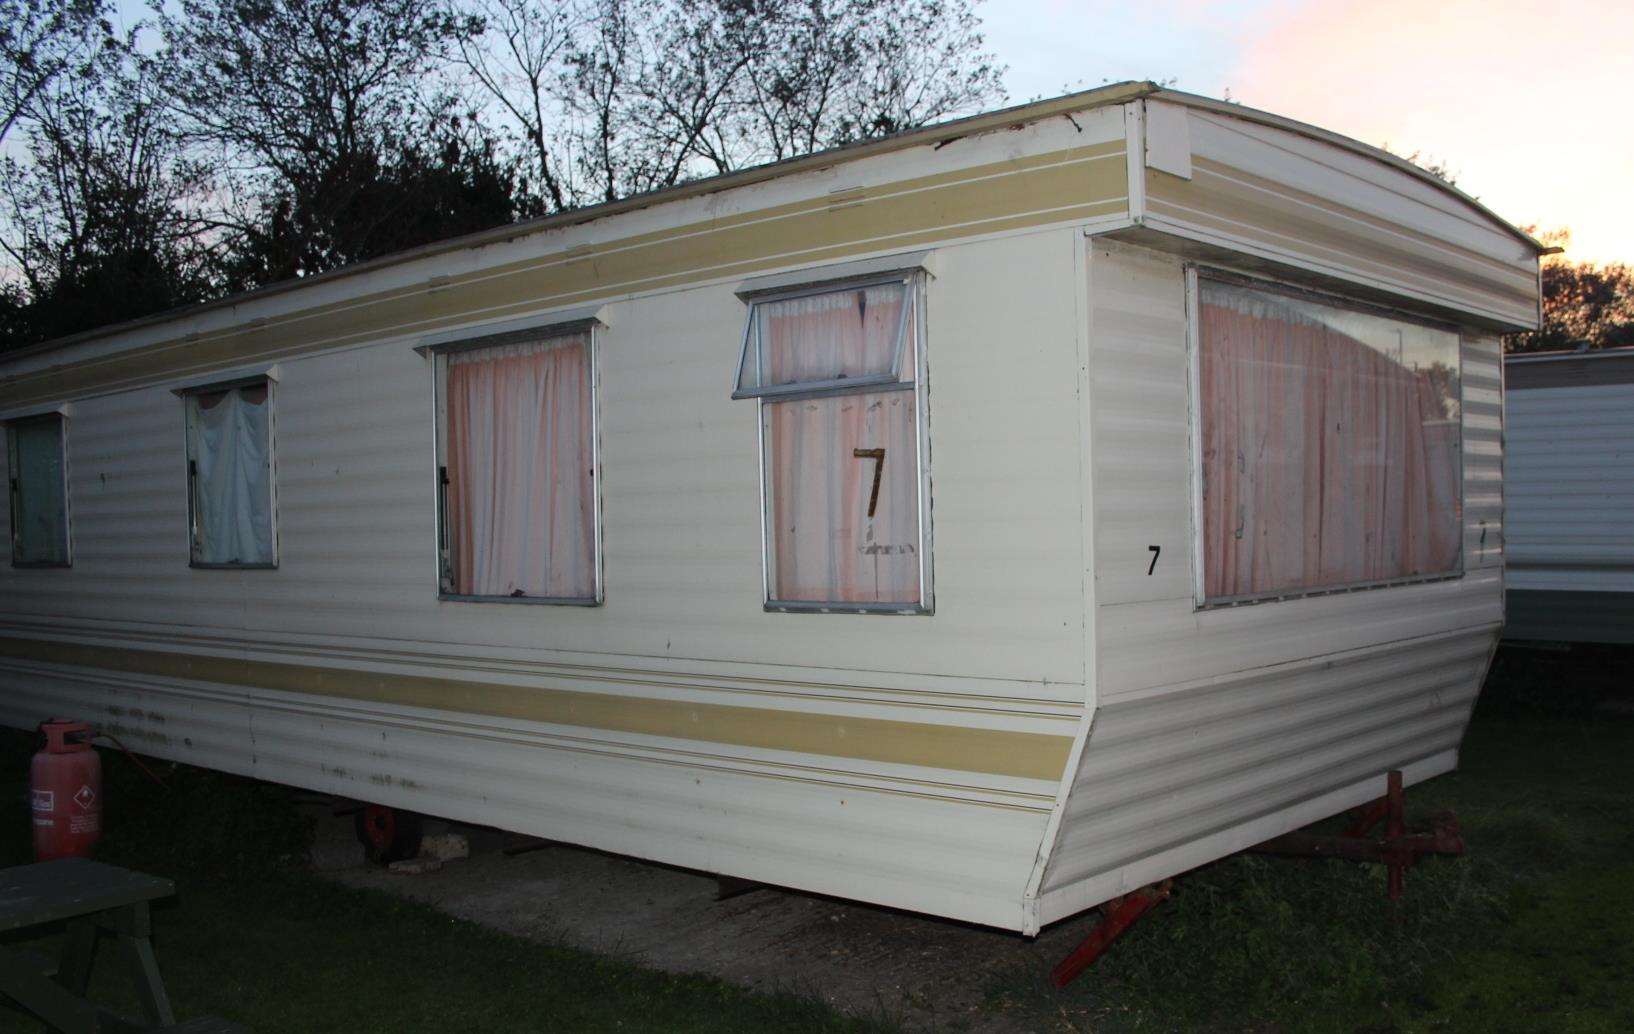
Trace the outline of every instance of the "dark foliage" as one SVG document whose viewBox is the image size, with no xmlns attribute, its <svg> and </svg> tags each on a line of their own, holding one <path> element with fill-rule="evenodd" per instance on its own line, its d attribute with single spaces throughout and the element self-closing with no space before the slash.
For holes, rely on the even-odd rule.
<svg viewBox="0 0 1634 1034">
<path fill-rule="evenodd" d="M 1634 268 L 1621 263 L 1602 266 L 1556 260 L 1545 262 L 1542 270 L 1543 314 L 1542 326 L 1538 331 L 1514 336 L 1507 342 L 1507 350 L 1513 352 L 1537 352 L 1634 346 Z"/>
<path fill-rule="evenodd" d="M 226 282 L 243 289 L 327 270 L 506 223 L 532 212 L 532 201 L 518 193 L 513 166 L 497 157 L 491 140 L 467 141 L 453 128 L 429 145 L 411 141 L 392 142 L 386 152 L 355 152 L 279 186 L 258 211 L 258 220 L 244 226 L 224 258 Z"/>
</svg>

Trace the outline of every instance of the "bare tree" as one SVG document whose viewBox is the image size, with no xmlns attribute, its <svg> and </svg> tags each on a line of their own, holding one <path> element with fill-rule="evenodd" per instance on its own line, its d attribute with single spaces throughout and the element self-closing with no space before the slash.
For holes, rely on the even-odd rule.
<svg viewBox="0 0 1634 1034">
<path fill-rule="evenodd" d="M 560 84 L 565 59 L 577 35 L 585 31 L 586 12 L 574 6 L 533 0 L 473 0 L 463 9 L 449 8 L 449 17 L 480 19 L 482 33 L 464 34 L 457 39 L 457 60 L 514 123 L 522 140 L 537 187 L 551 209 L 570 208 L 575 194 L 571 183 L 571 161 L 558 154 L 557 138 L 560 121 Z"/>
<path fill-rule="evenodd" d="M 487 32 L 462 54 L 462 62 L 529 146 L 547 207 L 555 209 L 658 189 L 692 178 L 802 154 L 857 139 L 883 135 L 991 104 L 1003 97 L 1000 69 L 985 50 L 970 0 L 641 0 L 579 0 L 575 6 L 549 5 L 543 0 L 449 0 L 464 16 L 483 19 Z"/>
<path fill-rule="evenodd" d="M 64 74 L 85 74 L 106 45 L 115 42 L 107 16 L 110 5 L 104 0 L 0 0 L 0 142 L 2 142 L 47 88 Z"/>
<path fill-rule="evenodd" d="M 357 257 L 341 240 L 358 238 L 358 228 L 341 220 L 342 212 L 357 213 L 360 194 L 377 180 L 382 156 L 428 137 L 455 118 L 454 98 L 439 74 L 452 49 L 480 28 L 479 22 L 410 0 L 183 0 L 167 6 L 155 3 L 158 21 L 175 74 L 173 101 L 185 133 L 196 146 L 215 152 L 226 174 L 225 195 L 233 200 L 222 216 L 244 236 L 266 231 L 269 212 L 281 205 L 301 213 L 305 239 L 270 265 L 243 271 L 236 279 L 252 283 L 306 273 Z"/>
<path fill-rule="evenodd" d="M 0 166 L 0 244 L 25 290 L 13 292 L 14 323 L 21 338 L 51 337 L 197 300 L 210 292 L 214 234 L 200 204 L 208 192 L 209 171 L 186 155 L 168 124 L 163 67 L 126 47 L 106 51 L 94 74 L 64 74 L 40 89 L 32 100 L 26 128 L 26 157 L 8 157 Z"/>
</svg>

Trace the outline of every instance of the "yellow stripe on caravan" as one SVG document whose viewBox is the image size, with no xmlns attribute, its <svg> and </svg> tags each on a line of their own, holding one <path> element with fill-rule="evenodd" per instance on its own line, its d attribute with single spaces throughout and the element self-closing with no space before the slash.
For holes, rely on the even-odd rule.
<svg viewBox="0 0 1634 1034">
<path fill-rule="evenodd" d="M 1127 212 L 1122 140 L 890 183 L 580 247 L 448 278 L 301 310 L 189 338 L 171 340 L 16 377 L 0 387 L 0 406 L 52 401 L 142 385 L 251 362 L 278 360 L 391 335 L 426 333 L 466 323 L 801 264 L 831 261 L 866 252 L 922 246 L 963 237 Z"/>
<path fill-rule="evenodd" d="M 1061 779 L 1073 739 L 1066 736 L 617 695 L 464 680 L 108 646 L 0 637 L 0 657 L 311 695 L 757 748 L 1051 781 Z"/>
</svg>

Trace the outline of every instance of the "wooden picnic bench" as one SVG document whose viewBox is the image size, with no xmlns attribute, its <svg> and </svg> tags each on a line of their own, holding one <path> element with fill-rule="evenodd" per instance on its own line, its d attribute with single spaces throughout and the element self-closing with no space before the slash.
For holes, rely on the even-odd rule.
<svg viewBox="0 0 1634 1034">
<path fill-rule="evenodd" d="M 0 870 L 0 935 L 57 923 L 66 923 L 66 935 L 59 958 L 55 962 L 0 944 L 0 992 L 64 1034 L 97 1034 L 126 1031 L 168 1032 L 174 1034 L 244 1034 L 244 1028 L 220 1019 L 204 1018 L 177 1025 L 158 969 L 151 942 L 150 902 L 174 895 L 172 881 L 84 859 L 65 859 Z M 134 1023 L 85 999 L 98 937 L 104 932 L 116 937 L 136 985 L 146 1023 Z"/>
</svg>

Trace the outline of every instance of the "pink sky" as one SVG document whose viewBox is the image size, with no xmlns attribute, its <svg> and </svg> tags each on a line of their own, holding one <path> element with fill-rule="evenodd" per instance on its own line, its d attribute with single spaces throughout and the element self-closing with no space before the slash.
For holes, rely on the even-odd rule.
<svg viewBox="0 0 1634 1034">
<path fill-rule="evenodd" d="M 1108 79 L 1176 77 L 1176 88 L 1235 100 L 1405 153 L 1416 151 L 1448 163 L 1462 188 L 1514 223 L 1571 229 L 1570 258 L 1600 262 L 1634 260 L 1634 0 L 1539 2 L 1502 0 L 1148 0 L 1136 11 L 1102 0 L 995 0 L 980 7 L 1017 99 Z"/>
</svg>

